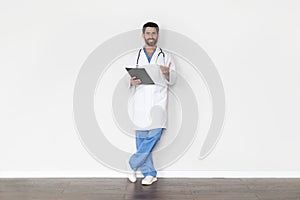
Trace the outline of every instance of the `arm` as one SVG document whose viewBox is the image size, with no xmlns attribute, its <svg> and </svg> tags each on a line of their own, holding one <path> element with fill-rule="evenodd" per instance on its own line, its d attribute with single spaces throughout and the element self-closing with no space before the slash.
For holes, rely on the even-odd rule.
<svg viewBox="0 0 300 200">
<path fill-rule="evenodd" d="M 176 80 L 176 74 L 175 67 L 174 63 L 170 57 L 169 55 L 167 60 L 168 66 L 162 66 L 161 64 L 160 68 L 165 78 L 166 82 L 168 85 L 172 85 L 175 84 Z"/>
<path fill-rule="evenodd" d="M 129 79 L 128 88 L 132 88 L 130 87 L 138 85 L 141 83 L 140 79 L 136 79 L 136 77 L 130 77 L 128 74 Z M 131 66 L 131 67 L 135 66 L 136 63 L 135 63 L 137 55 L 137 52 L 136 52 L 132 54 L 129 59 L 127 63 L 127 66 Z"/>
<path fill-rule="evenodd" d="M 160 68 L 166 80 L 169 81 L 170 79 L 170 73 L 171 61 L 168 66 L 162 66 L 161 64 Z"/>
</svg>

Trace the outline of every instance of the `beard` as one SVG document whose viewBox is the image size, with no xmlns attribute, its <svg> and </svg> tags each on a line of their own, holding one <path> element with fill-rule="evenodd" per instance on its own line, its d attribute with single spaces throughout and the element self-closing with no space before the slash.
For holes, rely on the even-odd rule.
<svg viewBox="0 0 300 200">
<path fill-rule="evenodd" d="M 155 46 L 157 42 L 157 40 L 153 39 L 148 39 L 146 40 L 145 38 L 145 43 L 149 46 Z"/>
</svg>

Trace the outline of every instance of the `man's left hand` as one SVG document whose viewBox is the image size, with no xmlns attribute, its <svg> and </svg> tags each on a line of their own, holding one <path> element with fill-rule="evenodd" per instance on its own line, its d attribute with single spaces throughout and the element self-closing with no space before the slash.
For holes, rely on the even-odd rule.
<svg viewBox="0 0 300 200">
<path fill-rule="evenodd" d="M 166 79 L 167 80 L 169 81 L 169 73 L 171 65 L 171 61 L 168 66 L 162 66 L 161 64 L 160 68 L 162 72 Z"/>
<path fill-rule="evenodd" d="M 171 61 L 168 66 L 162 66 L 161 64 L 160 68 L 162 72 L 164 75 L 168 74 L 171 66 Z"/>
</svg>

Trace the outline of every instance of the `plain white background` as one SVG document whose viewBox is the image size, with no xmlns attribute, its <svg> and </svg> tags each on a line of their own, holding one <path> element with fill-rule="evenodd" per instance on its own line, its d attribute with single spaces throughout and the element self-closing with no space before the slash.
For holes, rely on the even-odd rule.
<svg viewBox="0 0 300 200">
<path fill-rule="evenodd" d="M 161 28 L 172 30 L 185 35 L 196 42 L 204 49 L 215 64 L 224 84 L 226 99 L 226 119 L 221 138 L 213 152 L 204 160 L 198 159 L 203 136 L 199 135 L 189 150 L 183 157 L 174 164 L 160 172 L 160 176 L 183 176 L 196 177 L 209 176 L 213 177 L 248 176 L 288 176 L 293 177 L 300 176 L 300 162 L 299 158 L 300 146 L 299 124 L 300 114 L 300 63 L 299 59 L 300 45 L 300 3 L 296 0 L 254 0 L 237 1 L 233 0 L 205 1 L 114 1 L 73 1 L 69 0 L 51 1 L 5 1 L 1 0 L 0 5 L 0 84 L 1 91 L 0 118 L 0 177 L 55 176 L 124 176 L 101 165 L 83 147 L 76 132 L 73 116 L 72 103 L 74 85 L 81 66 L 91 52 L 103 42 L 115 35 L 139 28 L 147 21 L 152 20 L 158 22 Z"/>
</svg>

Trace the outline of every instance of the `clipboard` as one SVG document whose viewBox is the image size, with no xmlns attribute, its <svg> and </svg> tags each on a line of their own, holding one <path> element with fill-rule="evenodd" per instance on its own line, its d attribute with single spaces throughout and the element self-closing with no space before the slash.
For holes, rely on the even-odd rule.
<svg viewBox="0 0 300 200">
<path fill-rule="evenodd" d="M 136 77 L 136 78 L 141 80 L 141 84 L 146 84 L 150 85 L 151 84 L 155 84 L 153 80 L 152 80 L 150 76 L 145 69 L 146 68 L 129 68 L 125 67 L 127 71 L 130 75 L 132 77 Z"/>
</svg>

